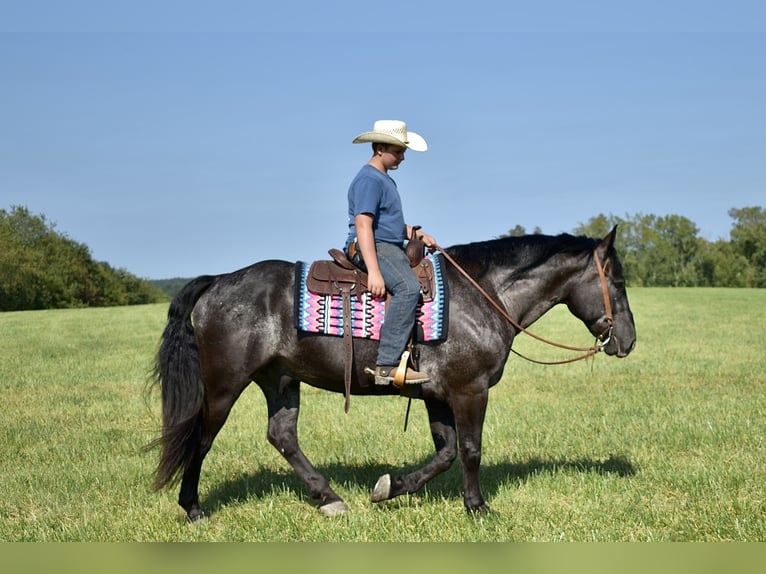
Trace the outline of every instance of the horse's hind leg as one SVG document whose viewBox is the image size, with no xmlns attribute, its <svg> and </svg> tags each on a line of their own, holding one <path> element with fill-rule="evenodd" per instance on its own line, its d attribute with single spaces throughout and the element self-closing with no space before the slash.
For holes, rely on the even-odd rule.
<svg viewBox="0 0 766 574">
<path fill-rule="evenodd" d="M 300 382 L 287 376 L 282 376 L 278 382 L 259 384 L 267 400 L 268 416 L 268 440 L 289 463 L 306 486 L 321 512 L 327 516 L 335 516 L 347 512 L 348 508 L 341 498 L 332 490 L 328 482 L 310 462 L 300 448 L 297 435 L 297 425 L 300 403 Z"/>
<path fill-rule="evenodd" d="M 379 478 L 372 495 L 372 502 L 381 502 L 403 494 L 416 492 L 434 477 L 450 468 L 457 456 L 457 444 L 454 415 L 448 404 L 442 401 L 430 400 L 424 400 L 427 409 L 432 437 L 436 451 L 434 458 L 425 466 L 410 474 L 394 478 L 387 474 Z"/>
<path fill-rule="evenodd" d="M 199 499 L 198 490 L 202 464 L 206 453 L 201 452 L 200 442 L 201 424 L 198 422 L 193 431 L 198 436 L 194 439 L 197 446 L 195 453 L 183 473 L 178 500 L 179 505 L 184 509 L 190 522 L 195 522 L 206 517 L 205 513 L 200 506 Z"/>
<path fill-rule="evenodd" d="M 227 419 L 232 408 L 247 383 L 243 383 L 238 390 L 230 388 L 222 392 L 214 393 L 209 387 L 205 402 L 205 406 L 193 431 L 196 435 L 190 439 L 190 444 L 194 445 L 195 452 L 184 472 L 182 478 L 178 501 L 180 506 L 186 511 L 189 521 L 194 522 L 207 517 L 200 504 L 198 491 L 202 465 L 205 457 L 210 450 L 215 438 Z"/>
</svg>

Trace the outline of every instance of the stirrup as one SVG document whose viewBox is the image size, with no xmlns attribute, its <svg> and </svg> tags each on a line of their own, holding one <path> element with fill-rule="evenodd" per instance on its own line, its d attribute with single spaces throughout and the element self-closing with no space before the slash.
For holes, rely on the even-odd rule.
<svg viewBox="0 0 766 574">
<path fill-rule="evenodd" d="M 393 385 L 398 389 L 400 389 L 406 384 L 417 386 L 431 381 L 428 376 L 413 370 L 409 371 L 423 376 L 423 379 L 407 379 L 408 369 L 407 363 L 410 356 L 410 351 L 405 351 L 402 356 L 399 364 L 388 371 L 381 371 L 380 365 L 373 370 L 369 367 L 365 368 L 365 373 L 369 375 L 374 376 L 376 385 L 387 386 Z M 394 376 L 390 376 L 392 371 Z"/>
<path fill-rule="evenodd" d="M 410 355 L 410 351 L 405 350 L 402 354 L 393 382 L 394 386 L 398 388 L 402 387 L 406 379 L 407 365 Z"/>
</svg>

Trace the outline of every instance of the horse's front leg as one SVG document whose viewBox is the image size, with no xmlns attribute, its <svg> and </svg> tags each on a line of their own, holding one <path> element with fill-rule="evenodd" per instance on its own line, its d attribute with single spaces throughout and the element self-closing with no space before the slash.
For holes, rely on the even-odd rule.
<svg viewBox="0 0 766 574">
<path fill-rule="evenodd" d="M 297 435 L 297 425 L 300 403 L 300 382 L 284 375 L 280 380 L 269 383 L 258 383 L 266 397 L 268 408 L 268 429 L 267 436 L 269 441 L 289 463 L 306 486 L 321 512 L 327 516 L 336 516 L 348 511 L 347 505 L 331 488 L 328 482 L 310 462 L 300 448 Z"/>
<path fill-rule="evenodd" d="M 463 470 L 463 492 L 465 508 L 469 512 L 491 512 L 484 500 L 481 493 L 479 476 L 482 450 L 482 433 L 488 398 L 488 388 L 484 385 L 483 390 L 463 393 L 453 401 L 453 408 L 456 414 L 457 433 Z"/>
<path fill-rule="evenodd" d="M 426 465 L 420 469 L 407 475 L 394 478 L 389 474 L 380 477 L 373 491 L 372 502 L 381 502 L 403 494 L 416 492 L 426 484 L 433 477 L 447 470 L 453 463 L 457 455 L 455 421 L 453 413 L 449 406 L 444 402 L 426 398 L 425 403 L 428 413 L 432 437 L 436 451 L 434 458 Z"/>
</svg>

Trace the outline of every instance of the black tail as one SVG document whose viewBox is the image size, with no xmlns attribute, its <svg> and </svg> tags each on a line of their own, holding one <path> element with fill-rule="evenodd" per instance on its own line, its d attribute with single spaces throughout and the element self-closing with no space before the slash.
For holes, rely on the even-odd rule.
<svg viewBox="0 0 766 574">
<path fill-rule="evenodd" d="M 154 369 L 155 382 L 160 386 L 162 406 L 162 435 L 150 444 L 149 448 L 161 447 L 160 459 L 155 474 L 154 487 L 158 490 L 167 485 L 177 482 L 188 465 L 198 445 L 200 417 L 204 401 L 204 388 L 201 377 L 198 349 L 195 340 L 191 314 L 194 305 L 216 278 L 212 276 L 201 276 L 187 284 L 175 297 L 169 307 L 167 324 L 164 330 Z"/>
</svg>

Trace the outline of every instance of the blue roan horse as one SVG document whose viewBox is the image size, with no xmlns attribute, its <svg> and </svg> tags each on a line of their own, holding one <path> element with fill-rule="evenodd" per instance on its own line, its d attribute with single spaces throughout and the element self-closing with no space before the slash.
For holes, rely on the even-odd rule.
<svg viewBox="0 0 766 574">
<path fill-rule="evenodd" d="M 188 283 L 172 301 L 156 362 L 156 379 L 161 389 L 163 433 L 153 444 L 161 449 L 155 480 L 156 489 L 181 481 L 179 501 L 191 521 L 204 517 L 197 492 L 203 461 L 238 397 L 252 381 L 261 388 L 268 406 L 268 440 L 292 466 L 323 513 L 333 515 L 347 511 L 345 503 L 300 450 L 297 433 L 301 382 L 339 394 L 344 392 L 344 339 L 297 332 L 293 322 L 295 271 L 294 263 L 270 260 L 221 276 L 202 276 Z M 419 490 L 428 481 L 451 466 L 459 452 L 462 461 L 464 505 L 468 511 L 489 511 L 480 489 L 479 473 L 483 428 L 489 389 L 500 380 L 518 328 L 508 322 L 453 265 L 445 264 L 450 291 L 448 337 L 443 343 L 420 345 L 420 366 L 433 381 L 416 389 L 416 397 L 425 403 L 436 453 L 421 469 L 402 476 L 383 475 L 375 487 L 372 499 L 377 502 Z M 613 247 L 615 228 L 602 240 L 568 235 L 511 237 L 456 246 L 444 250 L 524 329 L 557 304 L 565 304 L 596 338 L 610 332 L 602 348 L 606 354 L 625 358 L 635 346 L 636 335 L 620 262 Z M 387 395 L 401 392 L 397 388 L 372 385 L 363 368 L 374 365 L 377 342 L 356 339 L 351 394 Z M 611 328 L 606 308 L 610 302 L 614 314 Z M 604 278 L 600 278 L 597 261 L 603 262 Z"/>
</svg>

